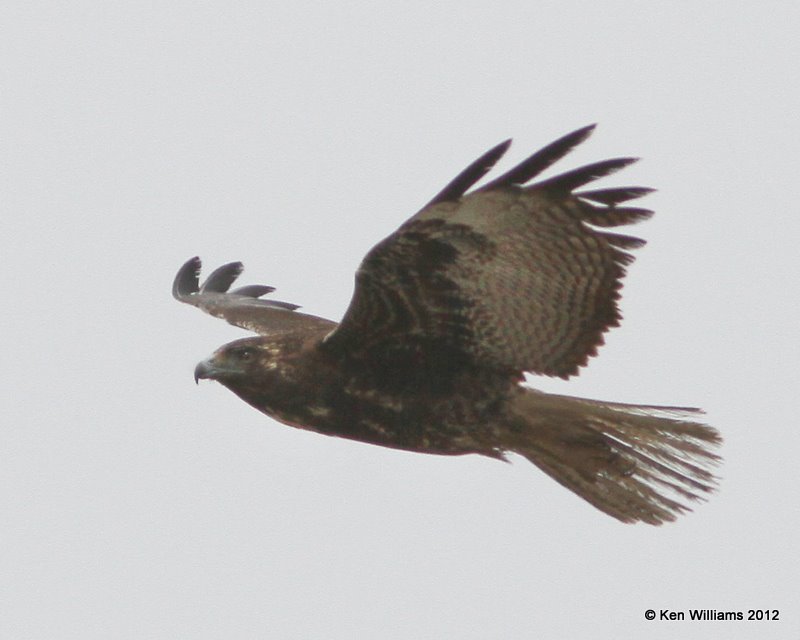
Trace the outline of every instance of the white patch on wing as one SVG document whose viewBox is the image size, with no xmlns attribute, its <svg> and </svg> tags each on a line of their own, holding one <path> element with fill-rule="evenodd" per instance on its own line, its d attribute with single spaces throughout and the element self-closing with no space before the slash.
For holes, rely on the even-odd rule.
<svg viewBox="0 0 800 640">
<path fill-rule="evenodd" d="M 311 414 L 316 417 L 325 417 L 329 416 L 331 412 L 330 408 L 322 406 L 316 405 L 311 405 L 307 408 Z"/>
</svg>

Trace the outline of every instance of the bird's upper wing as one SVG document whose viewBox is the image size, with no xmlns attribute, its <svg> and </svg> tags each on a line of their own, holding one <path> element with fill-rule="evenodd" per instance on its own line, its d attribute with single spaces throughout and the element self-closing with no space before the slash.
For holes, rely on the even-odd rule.
<svg viewBox="0 0 800 640">
<path fill-rule="evenodd" d="M 486 185 L 465 195 L 466 191 L 489 170 L 509 146 L 510 140 L 490 150 L 456 177 L 429 204 L 368 253 L 357 272 L 354 296 L 339 327 L 325 339 L 324 347 L 375 361 L 405 345 L 435 344 L 447 348 L 436 353 L 458 353 L 481 365 L 564 377 L 576 374 L 603 341 L 603 333 L 621 320 L 617 302 L 626 265 L 633 260 L 628 250 L 644 245 L 643 240 L 599 230 L 648 218 L 652 211 L 619 205 L 652 191 L 638 186 L 575 192 L 581 186 L 624 167 L 636 159 L 622 158 L 599 162 L 526 186 L 527 182 L 583 141 L 592 132 L 592 125 L 566 135 Z"/>
<path fill-rule="evenodd" d="M 263 335 L 301 331 L 312 329 L 331 330 L 336 326 L 334 322 L 314 316 L 297 312 L 298 305 L 279 301 L 259 299 L 264 295 L 273 291 L 273 287 L 262 285 L 251 285 L 229 290 L 244 268 L 241 262 L 229 263 L 214 270 L 200 286 L 199 281 L 201 262 L 197 256 L 187 261 L 176 274 L 172 289 L 173 295 L 177 300 L 197 307 L 213 316 L 225 319 L 229 323 Z"/>
</svg>

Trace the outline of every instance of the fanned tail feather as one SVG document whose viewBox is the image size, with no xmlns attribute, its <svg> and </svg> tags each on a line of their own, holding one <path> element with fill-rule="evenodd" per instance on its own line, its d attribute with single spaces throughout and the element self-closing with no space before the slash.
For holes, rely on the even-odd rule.
<svg viewBox="0 0 800 640">
<path fill-rule="evenodd" d="M 696 421 L 698 409 L 605 403 L 586 399 L 547 394 L 527 388 L 514 402 L 509 427 L 507 449 L 525 457 L 557 481 L 602 511 L 624 522 L 643 522 L 654 525 L 673 520 L 689 508 L 684 502 L 698 500 L 715 489 L 716 479 L 709 468 L 721 460 L 712 450 L 722 442 L 716 429 Z"/>
</svg>

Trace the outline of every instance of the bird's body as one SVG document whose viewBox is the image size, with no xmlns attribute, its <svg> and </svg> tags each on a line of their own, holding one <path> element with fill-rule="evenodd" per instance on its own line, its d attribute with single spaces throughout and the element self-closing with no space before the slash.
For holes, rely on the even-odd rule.
<svg viewBox="0 0 800 640">
<path fill-rule="evenodd" d="M 474 453 L 502 459 L 507 452 L 519 453 L 600 509 L 621 520 L 659 524 L 685 509 L 679 498 L 696 498 L 713 487 L 713 477 L 705 466 L 717 458 L 708 447 L 720 441 L 716 431 L 691 419 L 693 410 L 608 403 L 541 393 L 523 385 L 525 371 L 568 378 L 602 345 L 603 333 L 620 320 L 617 302 L 625 267 L 642 241 L 602 230 L 648 217 L 651 211 L 618 205 L 650 191 L 636 187 L 577 192 L 573 189 L 631 163 L 630 159 L 615 159 L 590 165 L 529 186 L 523 185 L 591 133 L 589 126 L 559 139 L 499 178 L 470 193 L 465 192 L 487 172 L 509 145 L 499 145 L 473 163 L 417 214 L 369 252 L 356 275 L 356 291 L 341 324 L 295 311 L 295 305 L 259 299 L 272 288 L 255 286 L 228 291 L 242 269 L 238 262 L 222 266 L 199 287 L 200 260 L 194 257 L 178 272 L 173 289 L 174 297 L 261 335 L 227 344 L 196 368 L 195 377 L 216 379 L 254 407 L 285 424 L 322 433 L 410 451 L 450 455 Z"/>
<path fill-rule="evenodd" d="M 200 377 L 213 377 L 258 410 L 286 424 L 321 433 L 404 450 L 445 455 L 476 453 L 498 457 L 502 455 L 501 440 L 490 426 L 504 408 L 508 398 L 521 391 L 518 378 L 506 373 L 472 367 L 456 366 L 445 356 L 431 366 L 418 366 L 414 353 L 402 363 L 395 361 L 390 369 L 366 369 L 342 355 L 321 348 L 326 334 L 319 332 L 305 337 L 249 338 L 230 344 L 224 357 L 246 357 L 235 375 L 228 378 L 220 367 L 201 363 L 195 373 Z"/>
</svg>

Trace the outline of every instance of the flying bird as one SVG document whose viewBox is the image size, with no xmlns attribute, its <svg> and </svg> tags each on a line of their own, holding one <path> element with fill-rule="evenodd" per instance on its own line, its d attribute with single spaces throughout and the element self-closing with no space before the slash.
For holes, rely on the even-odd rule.
<svg viewBox="0 0 800 640">
<path fill-rule="evenodd" d="M 525 385 L 524 373 L 567 378 L 578 373 L 603 342 L 604 333 L 621 320 L 618 302 L 623 276 L 642 240 L 606 230 L 649 218 L 653 211 L 624 204 L 653 191 L 639 186 L 581 190 L 586 184 L 632 164 L 634 157 L 600 161 L 534 183 L 530 182 L 591 134 L 594 124 L 563 136 L 500 176 L 470 191 L 510 147 L 510 139 L 496 146 L 468 166 L 419 211 L 366 255 L 356 273 L 354 295 L 340 323 L 296 311 L 297 305 L 261 298 L 274 288 L 256 284 L 230 290 L 243 268 L 238 261 L 215 269 L 200 286 L 201 259 L 194 257 L 181 266 L 173 285 L 174 298 L 257 334 L 222 346 L 194 369 L 195 379 L 214 379 L 257 409 L 285 425 L 407 451 L 445 455 L 478 454 L 503 460 L 509 452 L 522 456 L 595 507 L 620 521 L 660 524 L 689 509 L 686 503 L 713 490 L 717 481 L 710 468 L 720 459 L 713 449 L 722 442 L 717 430 L 697 421 L 698 409 L 613 403 L 545 393 Z"/>
</svg>

